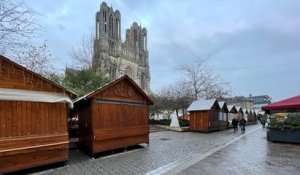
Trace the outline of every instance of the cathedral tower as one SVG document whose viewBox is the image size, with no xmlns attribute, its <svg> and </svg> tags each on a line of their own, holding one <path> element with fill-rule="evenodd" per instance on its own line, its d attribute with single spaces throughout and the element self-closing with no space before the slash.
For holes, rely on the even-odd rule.
<svg viewBox="0 0 300 175">
<path fill-rule="evenodd" d="M 146 93 L 150 93 L 150 84 L 149 61 L 149 57 L 147 47 L 147 32 L 146 28 L 142 28 L 135 21 L 130 28 L 126 30 L 126 38 L 125 42 L 122 42 L 121 37 L 121 15 L 118 10 L 114 11 L 112 7 L 108 7 L 104 1 L 100 6 L 100 10 L 96 14 L 96 19 L 95 21 L 96 29 L 94 45 L 93 68 L 97 73 L 102 75 L 113 80 L 122 76 L 126 74 L 132 78 Z"/>
</svg>

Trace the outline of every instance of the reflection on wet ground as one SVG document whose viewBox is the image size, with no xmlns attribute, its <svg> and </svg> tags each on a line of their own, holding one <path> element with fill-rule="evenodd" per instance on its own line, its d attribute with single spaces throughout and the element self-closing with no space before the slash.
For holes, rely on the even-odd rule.
<svg viewBox="0 0 300 175">
<path fill-rule="evenodd" d="M 298 144 L 279 143 L 269 142 L 266 139 L 266 130 L 258 129 L 258 130 L 242 138 L 230 145 L 206 158 L 184 170 L 177 174 L 223 174 L 271 174 L 300 175 L 300 145 Z"/>
</svg>

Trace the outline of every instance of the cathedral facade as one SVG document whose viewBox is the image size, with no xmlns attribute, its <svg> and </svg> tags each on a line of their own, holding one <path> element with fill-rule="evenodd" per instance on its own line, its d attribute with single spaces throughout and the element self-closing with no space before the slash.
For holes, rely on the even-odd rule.
<svg viewBox="0 0 300 175">
<path fill-rule="evenodd" d="M 130 28 L 126 30 L 126 40 L 122 43 L 121 36 L 121 15 L 118 10 L 114 11 L 112 7 L 107 6 L 107 5 L 104 1 L 101 5 L 100 10 L 96 14 L 96 30 L 94 44 L 94 52 L 92 64 L 93 68 L 97 73 L 102 75 L 112 80 L 116 79 L 126 74 L 130 77 L 148 94 L 150 93 L 150 83 L 149 60 L 149 56 L 147 48 L 147 32 L 146 28 L 142 28 L 135 21 Z"/>
</svg>

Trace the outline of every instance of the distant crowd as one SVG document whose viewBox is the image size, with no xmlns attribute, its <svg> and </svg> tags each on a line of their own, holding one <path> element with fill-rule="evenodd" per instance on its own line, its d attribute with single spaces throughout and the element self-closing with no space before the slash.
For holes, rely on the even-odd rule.
<svg viewBox="0 0 300 175">
<path fill-rule="evenodd" d="M 239 117 L 236 117 L 232 119 L 231 124 L 233 126 L 234 132 L 238 132 L 238 126 L 240 126 L 241 132 L 241 133 L 245 133 L 245 130 L 247 122 L 244 118 L 245 117 L 243 117 L 239 119 L 237 118 Z M 263 114 L 259 114 L 258 119 L 259 120 L 261 124 L 263 129 L 265 129 L 265 128 L 267 121 L 267 114 L 261 115 Z"/>
</svg>

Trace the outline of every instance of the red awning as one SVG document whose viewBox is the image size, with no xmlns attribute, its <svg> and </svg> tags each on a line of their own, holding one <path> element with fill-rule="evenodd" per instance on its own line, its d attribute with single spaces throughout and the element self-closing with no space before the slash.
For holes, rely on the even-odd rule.
<svg viewBox="0 0 300 175">
<path fill-rule="evenodd" d="M 300 95 L 293 97 L 280 101 L 272 103 L 268 105 L 262 107 L 262 110 L 281 110 L 296 109 L 300 109 Z"/>
</svg>

